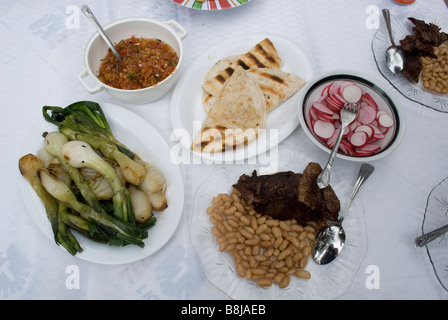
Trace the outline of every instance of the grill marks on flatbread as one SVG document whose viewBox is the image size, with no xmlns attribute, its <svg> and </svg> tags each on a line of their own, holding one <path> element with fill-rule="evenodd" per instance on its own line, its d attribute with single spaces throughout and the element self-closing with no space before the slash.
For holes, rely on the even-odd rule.
<svg viewBox="0 0 448 320">
<path fill-rule="evenodd" d="M 228 78 L 232 75 L 236 68 L 241 67 L 245 70 L 252 68 L 268 68 L 280 70 L 282 62 L 273 44 L 270 39 L 267 38 L 257 44 L 246 53 L 239 55 L 230 56 L 220 60 L 211 68 L 207 74 L 203 85 L 203 89 L 214 96 L 218 96 L 223 85 Z"/>
<path fill-rule="evenodd" d="M 299 77 L 293 75 L 280 70 L 264 68 L 251 68 L 246 71 L 250 77 L 254 79 L 260 87 L 266 99 L 268 113 L 277 108 L 280 104 L 288 99 L 301 89 L 305 85 L 305 81 Z M 216 100 L 217 97 L 203 90 L 203 101 L 206 112 L 208 113 Z"/>
<path fill-rule="evenodd" d="M 207 114 L 200 133 L 194 139 L 190 149 L 194 151 L 210 153 L 221 152 L 228 150 L 234 150 L 249 143 L 257 138 L 259 130 L 265 127 L 267 114 L 276 108 L 283 102 L 300 90 L 305 84 L 304 80 L 281 70 L 282 62 L 272 42 L 267 37 L 244 54 L 229 56 L 218 61 L 208 72 L 202 86 L 204 107 Z"/>
<path fill-rule="evenodd" d="M 211 153 L 229 150 L 234 150 L 239 147 L 247 144 L 256 139 L 259 130 L 265 127 L 267 113 L 266 102 L 264 95 L 259 86 L 246 72 L 242 67 L 238 67 L 225 83 L 219 96 L 208 113 L 200 132 L 193 141 L 191 148 L 194 151 Z"/>
</svg>

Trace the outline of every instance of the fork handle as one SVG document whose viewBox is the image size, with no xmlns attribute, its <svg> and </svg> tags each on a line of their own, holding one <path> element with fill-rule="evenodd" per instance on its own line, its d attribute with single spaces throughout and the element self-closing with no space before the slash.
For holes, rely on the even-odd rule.
<svg viewBox="0 0 448 320">
<path fill-rule="evenodd" d="M 330 182 L 330 176 L 334 160 L 335 157 L 338 151 L 340 142 L 341 142 L 343 135 L 346 126 L 341 126 L 338 136 L 329 158 L 325 166 L 322 171 L 319 175 L 317 179 L 317 183 L 320 189 L 321 188 L 322 189 L 328 186 Z"/>
</svg>

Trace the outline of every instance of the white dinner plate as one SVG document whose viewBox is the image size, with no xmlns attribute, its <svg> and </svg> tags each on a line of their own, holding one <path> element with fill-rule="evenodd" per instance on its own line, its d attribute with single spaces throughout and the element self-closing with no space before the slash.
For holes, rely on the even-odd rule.
<svg viewBox="0 0 448 320">
<path fill-rule="evenodd" d="M 256 140 L 244 147 L 222 153 L 199 153 L 190 151 L 191 142 L 200 131 L 202 124 L 206 117 L 206 113 L 202 99 L 202 85 L 205 77 L 210 68 L 219 60 L 232 55 L 243 54 L 265 38 L 270 38 L 283 62 L 282 70 L 300 77 L 307 82 L 315 75 L 310 61 L 303 51 L 292 42 L 280 36 L 263 34 L 251 34 L 238 37 L 233 37 L 217 44 L 198 57 L 180 78 L 174 90 L 171 101 L 170 112 L 171 122 L 174 134 L 183 147 L 185 152 L 190 152 L 206 160 L 217 163 L 243 160 L 265 152 L 278 144 L 290 135 L 299 126 L 299 120 L 297 112 L 298 94 L 296 94 L 268 114 L 265 128 Z"/>
<path fill-rule="evenodd" d="M 143 159 L 156 167 L 164 174 L 167 184 L 167 190 L 166 194 L 168 206 L 163 212 L 153 212 L 157 219 L 156 223 L 148 232 L 148 237 L 144 240 L 145 246 L 141 248 L 135 245 L 130 245 L 123 247 L 113 247 L 95 242 L 80 235 L 75 230 L 73 233 L 84 250 L 75 256 L 91 262 L 103 264 L 120 264 L 132 262 L 145 258 L 153 254 L 165 245 L 173 235 L 180 221 L 183 212 L 184 198 L 184 191 L 182 174 L 179 166 L 170 161 L 170 148 L 159 132 L 138 115 L 122 107 L 108 103 L 100 103 L 115 137 Z M 20 186 L 27 211 L 42 232 L 54 243 L 54 236 L 44 208 L 39 198 L 26 180 L 20 176 Z M 22 155 L 32 153 L 36 155 L 43 146 L 42 133 L 46 132 L 57 131 L 57 127 L 46 121 L 42 118 L 31 131 L 22 149 Z M 61 245 L 61 249 L 65 250 Z"/>
<path fill-rule="evenodd" d="M 331 263 L 324 265 L 319 265 L 310 258 L 305 269 L 310 272 L 311 278 L 306 280 L 292 276 L 288 287 L 281 289 L 275 284 L 269 287 L 258 287 L 255 282 L 239 276 L 236 270 L 236 266 L 232 255 L 227 252 L 221 252 L 216 238 L 211 230 L 212 224 L 206 210 L 212 203 L 212 199 L 220 193 L 230 194 L 232 190 L 232 185 L 238 182 L 239 177 L 243 174 L 251 175 L 255 169 L 259 175 L 263 173 L 265 166 L 249 164 L 216 165 L 213 171 L 195 193 L 193 217 L 190 229 L 190 237 L 206 276 L 213 285 L 235 300 L 289 300 L 334 299 L 340 297 L 350 286 L 366 254 L 368 243 L 364 207 L 359 197 L 355 198 L 350 209 L 350 214 L 344 219 L 344 227 L 346 234 L 346 243 L 340 255 Z M 278 153 L 270 156 L 270 167 L 277 168 L 268 173 L 287 171 L 302 173 L 308 163 L 314 161 L 304 152 L 292 148 L 279 146 Z M 335 172 L 332 176 L 332 186 L 341 203 L 341 207 L 345 207 L 350 197 L 356 178 L 342 177 Z"/>
</svg>

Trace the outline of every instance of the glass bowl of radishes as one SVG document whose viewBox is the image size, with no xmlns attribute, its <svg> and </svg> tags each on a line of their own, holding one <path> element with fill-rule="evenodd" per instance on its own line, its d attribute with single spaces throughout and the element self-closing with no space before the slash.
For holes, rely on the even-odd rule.
<svg viewBox="0 0 448 320">
<path fill-rule="evenodd" d="M 335 70 L 318 76 L 310 80 L 299 93 L 299 118 L 301 126 L 309 138 L 319 147 L 326 152 L 330 153 L 334 146 L 341 129 L 340 112 L 346 102 L 356 103 L 359 107 L 357 118 L 345 129 L 336 157 L 353 161 L 369 161 L 376 160 L 390 154 L 398 147 L 402 140 L 405 132 L 405 114 L 399 101 L 388 88 L 378 81 L 370 76 L 356 71 L 342 70 Z"/>
</svg>

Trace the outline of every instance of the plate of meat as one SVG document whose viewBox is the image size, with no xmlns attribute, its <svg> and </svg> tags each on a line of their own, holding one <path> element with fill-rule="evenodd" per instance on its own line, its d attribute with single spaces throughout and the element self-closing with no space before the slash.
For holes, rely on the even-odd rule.
<svg viewBox="0 0 448 320">
<path fill-rule="evenodd" d="M 403 72 L 395 75 L 387 68 L 385 60 L 385 52 L 390 43 L 386 27 L 383 23 L 373 37 L 372 46 L 373 55 L 379 71 L 400 93 L 408 99 L 440 112 L 448 112 L 448 70 L 440 64 L 443 59 L 444 66 L 448 61 L 448 24 L 446 18 L 437 13 L 415 12 L 406 19 L 392 19 L 392 25 L 394 40 L 405 50 L 406 60 Z"/>
<path fill-rule="evenodd" d="M 328 220 L 336 220 L 340 209 L 349 199 L 356 176 L 353 177 L 353 183 L 347 183 L 348 179 L 341 179 L 335 171 L 331 186 L 322 190 L 317 187 L 316 180 L 322 168 L 303 152 L 287 147 L 271 149 L 269 154 L 253 163 L 221 165 L 216 166 L 204 183 L 199 187 L 195 195 L 190 237 L 206 276 L 212 284 L 233 299 L 283 299 L 334 299 L 342 295 L 349 287 L 366 253 L 367 243 L 364 208 L 359 197 L 352 204 L 353 214 L 348 215 L 343 224 L 346 229 L 348 245 L 338 259 L 327 265 L 318 265 L 310 257 L 316 234 Z"/>
</svg>

